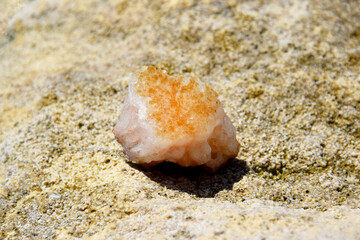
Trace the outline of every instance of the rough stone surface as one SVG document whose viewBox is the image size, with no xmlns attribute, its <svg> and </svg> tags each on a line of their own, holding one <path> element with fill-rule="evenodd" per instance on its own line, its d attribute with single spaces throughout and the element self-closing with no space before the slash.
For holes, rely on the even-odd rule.
<svg viewBox="0 0 360 240">
<path fill-rule="evenodd" d="M 76 238 L 111 239 L 154 238 L 161 235 L 164 239 L 360 239 L 360 5 L 358 0 L 295 0 L 245 1 L 185 0 L 159 1 L 33 0 L 0 1 L 0 238 L 69 239 Z M 152 64 L 175 74 L 193 74 L 208 82 L 217 92 L 237 130 L 237 138 L 241 145 L 239 156 L 214 175 L 199 169 L 185 169 L 169 164 L 162 164 L 155 168 L 145 169 L 127 162 L 111 132 L 119 116 L 130 74 Z"/>
</svg>

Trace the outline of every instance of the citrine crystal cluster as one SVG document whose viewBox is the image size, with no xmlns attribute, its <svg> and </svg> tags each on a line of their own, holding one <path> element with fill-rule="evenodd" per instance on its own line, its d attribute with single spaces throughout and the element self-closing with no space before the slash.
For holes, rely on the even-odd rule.
<svg viewBox="0 0 360 240">
<path fill-rule="evenodd" d="M 236 131 L 229 118 L 225 113 L 221 104 L 217 97 L 217 93 L 205 84 L 194 77 L 170 76 L 163 71 L 149 66 L 146 71 L 139 73 L 137 78 L 132 79 L 129 83 L 128 95 L 126 96 L 120 118 L 114 129 L 114 133 L 118 142 L 122 144 L 125 153 L 131 161 L 152 166 L 164 161 L 173 162 L 185 167 L 201 165 L 211 171 L 215 171 L 229 159 L 237 156 L 239 149 L 239 145 L 236 139 Z"/>
</svg>

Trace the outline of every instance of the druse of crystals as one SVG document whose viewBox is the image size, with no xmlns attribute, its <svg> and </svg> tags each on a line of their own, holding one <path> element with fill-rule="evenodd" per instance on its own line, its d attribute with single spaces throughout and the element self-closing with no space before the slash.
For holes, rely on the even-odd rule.
<svg viewBox="0 0 360 240">
<path fill-rule="evenodd" d="M 129 82 L 129 89 L 123 107 L 120 118 L 114 129 L 114 133 L 118 142 L 122 144 L 125 153 L 130 160 L 139 164 L 154 165 L 164 161 L 173 162 L 185 167 L 201 165 L 211 171 L 215 171 L 229 159 L 237 156 L 239 149 L 239 145 L 236 139 L 236 131 L 230 120 L 224 111 L 215 91 L 210 88 L 205 84 L 193 77 L 180 77 L 169 76 L 163 71 L 150 66 L 148 69 Z"/>
</svg>

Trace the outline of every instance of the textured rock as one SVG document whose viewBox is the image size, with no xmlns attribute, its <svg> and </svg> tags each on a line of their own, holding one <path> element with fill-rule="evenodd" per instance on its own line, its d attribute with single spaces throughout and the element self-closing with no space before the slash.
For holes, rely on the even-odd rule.
<svg viewBox="0 0 360 240">
<path fill-rule="evenodd" d="M 359 237 L 360 160 L 360 13 L 358 1 L 210 1 L 82 1 L 20 1 L 0 2 L 0 238 L 89 238 L 151 238 L 160 234 L 166 238 L 271 239 L 355 239 Z M 183 169 L 170 164 L 162 164 L 147 170 L 127 162 L 112 134 L 128 87 L 129 75 L 148 65 L 153 65 L 173 74 L 198 76 L 215 89 L 237 131 L 237 138 L 241 144 L 239 156 L 214 175 L 196 169 Z"/>
</svg>

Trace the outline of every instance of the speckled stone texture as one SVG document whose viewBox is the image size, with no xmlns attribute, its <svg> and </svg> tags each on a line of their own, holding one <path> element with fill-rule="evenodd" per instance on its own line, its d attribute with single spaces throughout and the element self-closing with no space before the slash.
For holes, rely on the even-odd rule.
<svg viewBox="0 0 360 240">
<path fill-rule="evenodd" d="M 356 0 L 334 0 L 204 1 L 179 0 L 165 1 L 33 0 L 0 1 L 0 239 L 162 239 L 360 239 L 360 2 Z M 112 130 L 118 119 L 131 75 L 151 65 L 166 70 L 171 74 L 195 75 L 213 87 L 237 130 L 237 138 L 241 145 L 238 157 L 214 175 L 199 169 L 186 169 L 170 164 L 162 164 L 154 168 L 143 168 L 127 162 L 120 146 L 113 137 Z"/>
</svg>

